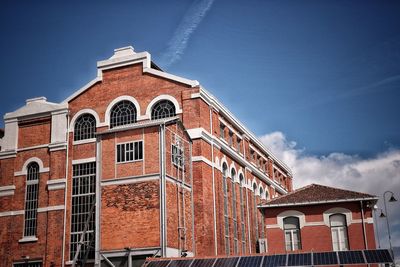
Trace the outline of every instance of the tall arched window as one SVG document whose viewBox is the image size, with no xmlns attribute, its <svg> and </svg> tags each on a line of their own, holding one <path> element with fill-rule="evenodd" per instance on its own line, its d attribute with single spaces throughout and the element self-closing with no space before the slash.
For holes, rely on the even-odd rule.
<svg viewBox="0 0 400 267">
<path fill-rule="evenodd" d="M 27 167 L 26 187 L 25 206 L 24 230 L 24 237 L 35 237 L 37 230 L 37 218 L 38 198 L 39 176 L 39 165 L 35 162 L 31 162 Z"/>
<path fill-rule="evenodd" d="M 224 163 L 222 167 L 223 183 L 224 206 L 224 219 L 225 245 L 225 249 L 226 255 L 229 255 L 230 253 L 229 234 L 229 227 L 228 208 L 228 202 L 227 183 L 227 165 Z"/>
<path fill-rule="evenodd" d="M 291 216 L 283 219 L 284 232 L 285 236 L 285 246 L 287 251 L 292 251 L 301 249 L 301 248 L 300 225 L 298 217 Z"/>
<path fill-rule="evenodd" d="M 265 229 L 264 218 L 264 214 L 265 213 L 261 212 L 261 238 L 264 239 L 265 237 L 265 231 L 264 227 Z M 262 188 L 261 186 L 259 190 L 260 190 L 259 194 L 260 192 L 260 198 L 264 196 L 264 190 Z"/>
<path fill-rule="evenodd" d="M 237 208 L 236 193 L 235 182 L 236 174 L 235 170 L 232 170 L 231 173 L 232 197 L 232 215 L 233 219 L 234 241 L 234 253 L 237 254 L 238 252 L 238 236 L 237 217 Z"/>
<path fill-rule="evenodd" d="M 112 107 L 110 114 L 110 128 L 123 125 L 135 123 L 137 120 L 137 113 L 135 105 L 131 102 L 127 100 L 122 100 Z"/>
<path fill-rule="evenodd" d="M 348 242 L 348 234 L 347 229 L 346 216 L 343 214 L 334 214 L 329 217 L 331 230 L 333 251 L 340 251 L 347 250 L 349 249 Z"/>
<path fill-rule="evenodd" d="M 240 193 L 239 199 L 240 197 L 240 209 L 241 225 L 241 229 L 242 247 L 242 254 L 245 254 L 246 252 L 246 244 L 245 225 L 245 212 L 244 189 L 244 184 L 245 182 L 243 177 L 241 173 L 239 177 L 240 183 L 240 188 L 239 195 Z"/>
<path fill-rule="evenodd" d="M 152 109 L 152 120 L 166 118 L 176 116 L 176 113 L 175 106 L 171 101 L 167 100 L 161 100 L 155 104 Z"/>
<path fill-rule="evenodd" d="M 258 219 L 257 202 L 256 191 L 257 193 L 257 188 L 256 184 L 253 184 L 253 213 L 255 225 L 256 242 L 257 240 L 258 242 L 259 236 Z"/>
<path fill-rule="evenodd" d="M 76 141 L 94 138 L 95 137 L 96 127 L 96 121 L 93 115 L 89 114 L 81 114 L 83 115 L 79 116 L 75 123 L 74 128 L 74 141 Z"/>
</svg>

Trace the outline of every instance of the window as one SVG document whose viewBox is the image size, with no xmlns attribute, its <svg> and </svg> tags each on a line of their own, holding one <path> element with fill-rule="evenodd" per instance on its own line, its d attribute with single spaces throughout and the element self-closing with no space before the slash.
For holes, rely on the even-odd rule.
<svg viewBox="0 0 400 267">
<path fill-rule="evenodd" d="M 237 217 L 237 207 L 236 194 L 235 181 L 236 174 L 234 170 L 233 169 L 231 173 L 232 197 L 232 210 L 234 237 L 234 253 L 237 254 L 238 252 L 238 236 Z"/>
<path fill-rule="evenodd" d="M 246 252 L 246 245 L 245 226 L 245 209 L 244 192 L 244 179 L 242 175 L 240 175 L 240 192 L 239 190 L 240 208 L 241 226 L 242 247 L 242 254 L 245 254 Z"/>
<path fill-rule="evenodd" d="M 143 141 L 136 141 L 134 142 L 133 142 L 117 144 L 117 156 L 116 154 L 117 159 L 117 163 L 131 162 L 141 160 L 143 160 Z"/>
<path fill-rule="evenodd" d="M 79 116 L 75 123 L 74 130 L 74 141 L 76 141 L 94 138 L 95 137 L 96 125 L 96 121 L 93 115 L 89 114 L 84 114 L 80 116 Z"/>
<path fill-rule="evenodd" d="M 265 231 L 264 227 L 265 229 L 264 220 L 264 214 L 265 213 L 261 212 L 261 238 L 263 238 L 264 240 L 265 236 Z M 264 196 L 264 193 L 262 188 L 260 186 L 259 194 L 260 192 L 260 198 Z"/>
<path fill-rule="evenodd" d="M 348 236 L 347 229 L 346 216 L 343 214 L 334 214 L 329 217 L 330 221 L 331 232 L 332 238 L 332 242 L 333 250 L 336 251 L 340 251 L 347 250 L 349 249 L 348 242 Z"/>
<path fill-rule="evenodd" d="M 136 123 L 137 119 L 137 113 L 136 108 L 133 103 L 127 100 L 124 100 L 119 102 L 115 105 L 113 107 L 110 114 L 110 128 L 112 128 L 118 126 L 129 124 Z"/>
<path fill-rule="evenodd" d="M 39 176 L 39 165 L 35 162 L 31 162 L 27 167 L 26 188 L 25 207 L 24 230 L 24 237 L 35 237 L 37 232 L 37 218 L 38 198 Z"/>
<path fill-rule="evenodd" d="M 33 262 L 29 262 L 29 261 L 25 263 L 19 262 L 21 263 L 15 263 L 14 262 L 13 267 L 42 267 L 42 262 L 36 262 L 38 261 Z"/>
<path fill-rule="evenodd" d="M 257 187 L 254 183 L 253 188 L 253 213 L 255 225 L 255 229 L 256 239 L 257 241 L 259 238 L 258 219 L 257 202 L 256 194 L 257 188 Z"/>
<path fill-rule="evenodd" d="M 170 101 L 168 100 L 162 100 L 158 102 L 157 102 L 152 109 L 152 120 L 165 118 L 177 116 L 176 115 L 175 105 Z"/>
<path fill-rule="evenodd" d="M 225 240 L 225 249 L 226 255 L 229 255 L 230 254 L 229 235 L 229 227 L 228 208 L 228 202 L 227 183 L 227 166 L 224 162 L 222 169 L 223 181 L 223 185 L 224 205 L 224 220 Z"/>
<path fill-rule="evenodd" d="M 292 251 L 301 249 L 300 229 L 299 222 L 299 218 L 291 216 L 292 217 L 287 217 L 283 219 L 284 228 L 285 242 L 285 246 L 287 251 Z"/>
<path fill-rule="evenodd" d="M 95 162 L 86 163 L 73 165 L 72 190 L 71 228 L 70 253 L 70 259 L 73 260 L 83 233 L 85 228 L 86 223 L 90 217 L 89 223 L 86 229 L 86 233 L 83 238 L 83 241 L 78 258 L 81 259 L 83 258 L 90 245 L 89 258 L 94 258 L 94 252 L 95 220 L 95 211 L 94 207 L 95 201 L 95 190 L 96 170 L 96 166 Z"/>
<path fill-rule="evenodd" d="M 224 139 L 225 137 L 225 125 L 221 123 L 220 124 L 220 138 Z"/>
<path fill-rule="evenodd" d="M 184 163 L 184 155 L 183 150 L 182 148 L 175 145 L 172 145 L 172 153 L 171 151 L 172 162 L 173 164 L 179 167 L 183 167 Z"/>
<path fill-rule="evenodd" d="M 239 138 L 237 138 L 237 143 L 236 141 L 237 148 L 236 148 L 239 153 L 240 153 L 241 149 L 240 150 L 241 144 L 241 139 Z"/>
<path fill-rule="evenodd" d="M 231 131 L 229 131 L 229 136 L 228 143 L 231 147 L 233 144 L 233 132 Z"/>
</svg>

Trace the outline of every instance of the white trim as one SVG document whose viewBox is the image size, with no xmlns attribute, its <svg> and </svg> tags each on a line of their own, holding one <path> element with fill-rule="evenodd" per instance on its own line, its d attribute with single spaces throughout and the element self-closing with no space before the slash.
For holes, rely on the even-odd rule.
<svg viewBox="0 0 400 267">
<path fill-rule="evenodd" d="M 176 114 L 180 114 L 183 112 L 178 102 L 173 96 L 167 94 L 163 94 L 154 98 L 148 105 L 146 109 L 145 117 L 148 119 L 151 119 L 151 114 L 153 106 L 158 102 L 162 100 L 166 100 L 171 101 L 174 105 Z"/>
<path fill-rule="evenodd" d="M 94 162 L 96 161 L 96 157 L 90 157 L 92 158 L 88 158 L 80 159 L 72 160 L 72 165 L 79 164 Z"/>
<path fill-rule="evenodd" d="M 227 169 L 227 175 L 226 173 L 227 179 L 230 175 L 229 170 L 229 165 L 226 159 L 225 155 L 221 158 L 220 163 L 220 170 L 222 174 L 223 170 L 223 165 L 225 162 Z"/>
<path fill-rule="evenodd" d="M 330 216 L 334 214 L 342 214 L 346 216 L 346 225 L 348 226 L 352 223 L 357 223 L 357 221 L 353 220 L 352 216 L 352 212 L 348 209 L 340 207 L 334 207 L 323 212 L 323 220 L 325 225 L 329 227 L 330 227 Z M 361 219 L 360 222 L 361 224 Z"/>
<path fill-rule="evenodd" d="M 38 213 L 41 212 L 55 211 L 64 210 L 65 208 L 65 206 L 63 205 L 58 205 L 56 206 L 51 206 L 39 208 L 37 210 Z"/>
<path fill-rule="evenodd" d="M 48 180 L 47 183 L 47 187 L 50 192 L 52 190 L 65 189 L 66 185 L 66 178 L 60 178 L 62 179 L 58 179 Z"/>
<path fill-rule="evenodd" d="M 229 124 L 226 120 L 222 119 L 224 118 L 220 116 L 218 118 L 221 123 L 226 127 L 233 133 L 242 140 L 243 140 L 243 139 L 240 133 L 231 126 Z"/>
<path fill-rule="evenodd" d="M 134 97 L 126 95 L 122 95 L 112 100 L 109 104 L 106 109 L 104 121 L 104 125 L 110 127 L 110 114 L 113 107 L 119 102 L 124 100 L 129 101 L 133 103 L 136 109 L 137 117 L 137 121 L 145 120 L 147 118 L 146 117 L 141 115 L 141 108 L 139 103 Z"/>
<path fill-rule="evenodd" d="M 86 139 L 75 141 L 73 141 L 73 145 L 78 145 L 85 144 L 94 143 L 96 142 L 96 138 L 89 138 L 91 139 Z"/>
<path fill-rule="evenodd" d="M 36 236 L 30 236 L 26 237 L 21 238 L 23 239 L 18 240 L 19 243 L 31 242 L 35 242 L 39 240 L 38 239 Z"/>
<path fill-rule="evenodd" d="M 13 150 L 7 150 L 5 151 L 1 151 L 0 154 L 0 160 L 2 159 L 15 158 L 17 153 L 17 151 Z M 2 148 L 3 150 L 3 147 Z"/>
<path fill-rule="evenodd" d="M 299 224 L 300 229 L 306 225 L 305 218 L 305 214 L 299 211 L 295 210 L 288 210 L 283 212 L 282 212 L 277 215 L 277 224 L 278 224 L 280 229 L 284 230 L 284 228 L 283 219 L 287 217 L 295 217 L 299 218 Z"/>
<path fill-rule="evenodd" d="M 100 81 L 102 81 L 102 78 L 100 77 L 96 77 L 96 78 L 92 80 L 82 87 L 76 91 L 71 95 L 69 97 L 62 101 L 62 103 L 67 103 L 74 99 L 74 98 L 78 96 L 84 92 L 95 84 Z"/>
<path fill-rule="evenodd" d="M 202 156 L 193 156 L 192 158 L 192 162 L 203 162 L 207 164 L 212 167 L 213 167 L 214 164 L 208 159 L 206 157 Z"/>
<path fill-rule="evenodd" d="M 79 110 L 72 118 L 70 122 L 69 128 L 69 132 L 74 132 L 74 129 L 76 121 L 81 115 L 85 114 L 89 114 L 93 116 L 95 118 L 96 122 L 96 128 L 99 127 L 100 123 L 100 119 L 99 116 L 96 111 L 92 109 L 87 108 L 85 109 Z"/>
<path fill-rule="evenodd" d="M 179 82 L 180 83 L 188 85 L 192 87 L 194 87 L 199 86 L 199 82 L 196 80 L 191 80 L 181 77 L 171 74 L 157 70 L 150 68 L 143 67 L 143 73 L 149 73 L 163 78 Z"/>
<path fill-rule="evenodd" d="M 52 152 L 61 150 L 65 150 L 67 147 L 67 142 L 65 141 L 66 142 L 61 142 L 53 143 L 49 144 L 49 151 Z"/>
<path fill-rule="evenodd" d="M 15 211 L 10 211 L 0 212 L 0 217 L 13 216 L 20 215 L 24 215 L 25 213 L 25 211 L 23 210 L 19 210 Z"/>
<path fill-rule="evenodd" d="M 40 145 L 34 146 L 22 148 L 18 148 L 17 151 L 20 152 L 31 150 L 43 148 L 48 148 L 49 144 L 44 144 Z"/>
<path fill-rule="evenodd" d="M 15 185 L 9 185 L 7 186 L 1 186 L 0 189 L 0 197 L 14 195 L 16 187 Z"/>
<path fill-rule="evenodd" d="M 44 168 L 43 166 L 44 166 L 42 161 L 40 158 L 36 157 L 32 157 L 25 161 L 21 170 L 21 171 L 14 172 L 14 176 L 18 176 L 27 175 L 27 167 L 30 163 L 35 162 L 39 165 L 39 173 L 42 173 L 49 172 L 49 168 L 48 167 Z"/>
<path fill-rule="evenodd" d="M 362 201 L 373 200 L 377 201 L 379 199 L 376 197 L 369 197 L 367 198 L 363 198 L 347 199 L 327 200 L 322 201 L 302 202 L 292 203 L 272 204 L 268 204 L 260 205 L 259 208 L 265 208 L 282 207 L 295 206 L 314 205 L 332 203 L 336 203 L 353 202 Z"/>
<path fill-rule="evenodd" d="M 160 178 L 158 174 L 154 175 L 153 173 L 153 175 L 141 176 L 129 177 L 117 178 L 102 180 L 101 182 L 101 186 L 107 186 L 116 185 L 129 184 L 143 182 L 155 180 L 157 180 Z"/>
</svg>

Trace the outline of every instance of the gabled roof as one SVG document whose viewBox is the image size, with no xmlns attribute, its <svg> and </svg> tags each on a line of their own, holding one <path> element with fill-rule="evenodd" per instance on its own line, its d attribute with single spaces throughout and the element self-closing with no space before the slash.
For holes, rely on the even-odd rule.
<svg viewBox="0 0 400 267">
<path fill-rule="evenodd" d="M 347 202 L 367 200 L 372 200 L 376 201 L 378 199 L 376 196 L 364 193 L 357 192 L 343 189 L 335 188 L 318 184 L 313 184 L 300 188 L 292 192 L 274 199 L 270 200 L 259 205 L 259 207 L 264 208 L 274 207 L 289 206 L 310 205 L 326 203 L 343 202 Z"/>
<path fill-rule="evenodd" d="M 26 100 L 26 105 L 20 108 L 13 112 L 7 113 L 5 114 L 4 119 L 11 119 L 20 117 L 40 115 L 41 114 L 47 114 L 53 112 L 62 110 L 66 110 L 69 106 L 66 104 L 59 104 L 46 101 L 48 100 L 44 97 L 37 97 L 39 98 L 34 98 Z"/>
</svg>

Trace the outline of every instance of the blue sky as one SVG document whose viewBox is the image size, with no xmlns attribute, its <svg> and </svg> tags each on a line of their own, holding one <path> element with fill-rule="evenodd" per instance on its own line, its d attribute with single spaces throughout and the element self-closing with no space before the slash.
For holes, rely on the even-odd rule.
<svg viewBox="0 0 400 267">
<path fill-rule="evenodd" d="M 0 66 L 0 79 L 2 94 L 0 101 L 0 114 L 14 110 L 24 104 L 25 99 L 42 95 L 54 102 L 60 102 L 96 76 L 96 61 L 111 57 L 114 48 L 131 45 L 138 51 L 149 51 L 154 61 L 167 72 L 198 80 L 201 84 L 215 95 L 270 147 L 288 162 L 295 171 L 298 187 L 312 181 L 363 190 L 380 196 L 386 188 L 390 188 L 400 197 L 400 119 L 400 1 L 232 1 L 216 0 L 186 1 L 171 1 L 40 1 L 3 1 L 0 10 L 1 57 Z M 400 238 L 400 207 L 396 203 L 394 223 Z"/>
</svg>

